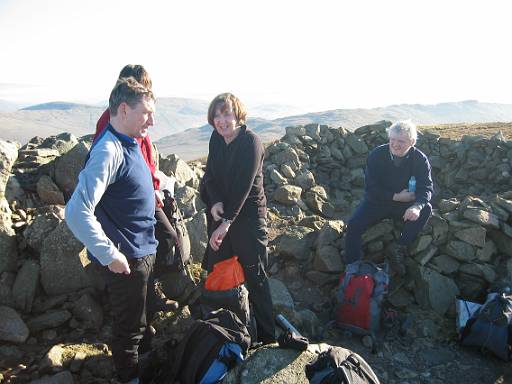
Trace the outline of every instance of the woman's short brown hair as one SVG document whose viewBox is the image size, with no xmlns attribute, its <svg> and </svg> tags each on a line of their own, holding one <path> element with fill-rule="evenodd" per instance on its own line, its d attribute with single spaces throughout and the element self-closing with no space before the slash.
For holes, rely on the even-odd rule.
<svg viewBox="0 0 512 384">
<path fill-rule="evenodd" d="M 229 108 L 233 110 L 237 121 L 237 125 L 243 125 L 246 123 L 246 119 L 247 113 L 245 107 L 241 101 L 234 95 L 230 93 L 223 93 L 216 96 L 210 104 L 208 110 L 208 123 L 214 127 L 214 118 L 217 107 L 223 112 Z"/>
<path fill-rule="evenodd" d="M 129 64 L 124 66 L 119 75 L 118 79 L 132 77 L 146 88 L 150 90 L 152 89 L 152 82 L 148 72 L 146 70 L 142 65 L 134 64 Z"/>
</svg>

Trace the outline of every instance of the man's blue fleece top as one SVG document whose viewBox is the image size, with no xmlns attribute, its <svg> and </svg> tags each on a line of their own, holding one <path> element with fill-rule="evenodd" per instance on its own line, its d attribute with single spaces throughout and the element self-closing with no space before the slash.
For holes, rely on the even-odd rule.
<svg viewBox="0 0 512 384">
<path fill-rule="evenodd" d="M 136 140 L 118 132 L 109 124 L 102 134 L 93 144 L 84 168 L 79 175 L 79 182 L 70 200 L 67 204 L 65 214 L 67 224 L 76 237 L 86 246 L 91 256 L 103 265 L 108 265 L 122 253 L 127 258 L 139 258 L 156 252 L 157 244 L 154 233 L 155 198 L 151 174 L 148 167 L 141 154 L 139 146 Z"/>
<path fill-rule="evenodd" d="M 415 202 L 424 205 L 430 201 L 433 193 L 433 184 L 431 174 L 431 167 L 426 155 L 415 147 L 412 147 L 397 167 L 392 158 L 388 144 L 384 144 L 372 150 L 368 157 L 365 175 L 365 198 L 370 202 L 378 203 L 391 202 L 394 194 L 408 188 L 408 182 L 411 176 L 415 176 L 416 180 L 416 197 Z"/>
</svg>

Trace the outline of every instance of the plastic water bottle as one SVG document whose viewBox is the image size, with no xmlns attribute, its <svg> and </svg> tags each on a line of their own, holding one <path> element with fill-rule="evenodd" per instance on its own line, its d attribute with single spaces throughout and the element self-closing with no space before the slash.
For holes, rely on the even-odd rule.
<svg viewBox="0 0 512 384">
<path fill-rule="evenodd" d="M 415 176 L 411 176 L 408 183 L 408 191 L 411 192 L 415 192 L 416 190 L 416 181 Z"/>
</svg>

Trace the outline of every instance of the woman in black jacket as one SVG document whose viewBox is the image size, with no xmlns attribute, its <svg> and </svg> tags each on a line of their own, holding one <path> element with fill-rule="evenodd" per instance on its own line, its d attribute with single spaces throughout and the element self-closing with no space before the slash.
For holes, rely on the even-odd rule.
<svg viewBox="0 0 512 384">
<path fill-rule="evenodd" d="M 208 231 L 209 245 L 203 265 L 210 273 L 215 263 L 237 255 L 243 267 L 249 294 L 257 325 L 258 341 L 267 344 L 275 341 L 275 331 L 272 302 L 268 279 L 265 270 L 268 262 L 267 245 L 268 241 L 266 226 L 266 199 L 263 186 L 263 166 L 264 150 L 259 138 L 245 126 L 246 109 L 237 97 L 229 93 L 223 93 L 214 98 L 209 107 L 208 114 L 208 122 L 215 128 L 211 135 L 206 170 L 203 180 L 203 196 L 207 201 L 210 223 Z"/>
</svg>

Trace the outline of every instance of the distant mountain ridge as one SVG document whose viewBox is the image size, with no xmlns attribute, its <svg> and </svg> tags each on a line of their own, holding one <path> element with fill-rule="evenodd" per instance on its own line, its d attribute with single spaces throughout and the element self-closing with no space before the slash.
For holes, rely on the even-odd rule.
<svg viewBox="0 0 512 384">
<path fill-rule="evenodd" d="M 95 124 L 101 114 L 106 108 L 102 106 L 72 103 L 57 101 L 30 106 L 16 111 L 0 112 L 0 139 L 17 141 L 24 144 L 35 136 L 46 137 L 69 131 L 76 136 L 81 136 L 95 132 Z M 151 136 L 153 140 L 194 127 L 200 126 L 206 122 L 207 101 L 182 98 L 158 98 L 157 103 L 156 124 L 151 130 Z"/>
<path fill-rule="evenodd" d="M 468 100 L 459 102 L 449 102 L 430 105 L 416 104 L 404 104 L 375 108 L 340 109 L 310 113 L 270 119 L 254 117 L 255 112 L 264 113 L 268 116 L 277 115 L 286 110 L 293 111 L 292 106 L 278 105 L 261 105 L 249 110 L 248 127 L 260 135 L 263 142 L 275 140 L 283 136 L 286 127 L 314 123 L 352 129 L 384 119 L 394 121 L 410 118 L 416 123 L 422 125 L 455 123 L 512 122 L 512 104 L 482 103 L 475 100 Z M 13 140 L 24 144 L 34 136 L 47 137 L 67 131 L 78 136 L 94 133 L 95 124 L 105 107 L 101 106 L 57 101 L 27 107 L 16 111 L 0 112 L 0 139 Z M 205 125 L 208 105 L 208 101 L 185 98 L 159 98 L 157 102 L 156 124 L 150 131 L 151 137 L 163 155 L 174 153 L 187 160 L 198 158 L 207 155 L 208 142 L 212 127 Z"/>
<path fill-rule="evenodd" d="M 54 101 L 56 102 L 51 102 L 33 105 L 20 109 L 23 110 L 66 110 L 75 109 L 83 107 L 90 107 L 89 105 L 76 103 L 59 101 Z"/>
<path fill-rule="evenodd" d="M 381 120 L 387 120 L 394 121 L 406 119 L 412 119 L 416 124 L 423 125 L 453 123 L 512 122 L 512 104 L 484 103 L 472 100 L 458 102 L 449 102 L 430 105 L 416 104 L 404 104 L 368 109 L 340 109 L 279 118 L 273 120 L 255 119 L 249 119 L 248 127 L 259 134 L 264 142 L 275 140 L 283 136 L 287 127 L 315 123 L 328 125 L 332 127 L 343 127 L 352 130 L 361 126 Z M 212 127 L 205 126 L 187 130 L 168 137 L 161 138 L 157 143 L 160 153 L 166 155 L 174 152 L 184 159 L 189 160 L 207 155 L 209 135 L 204 132 L 211 131 Z"/>
</svg>

